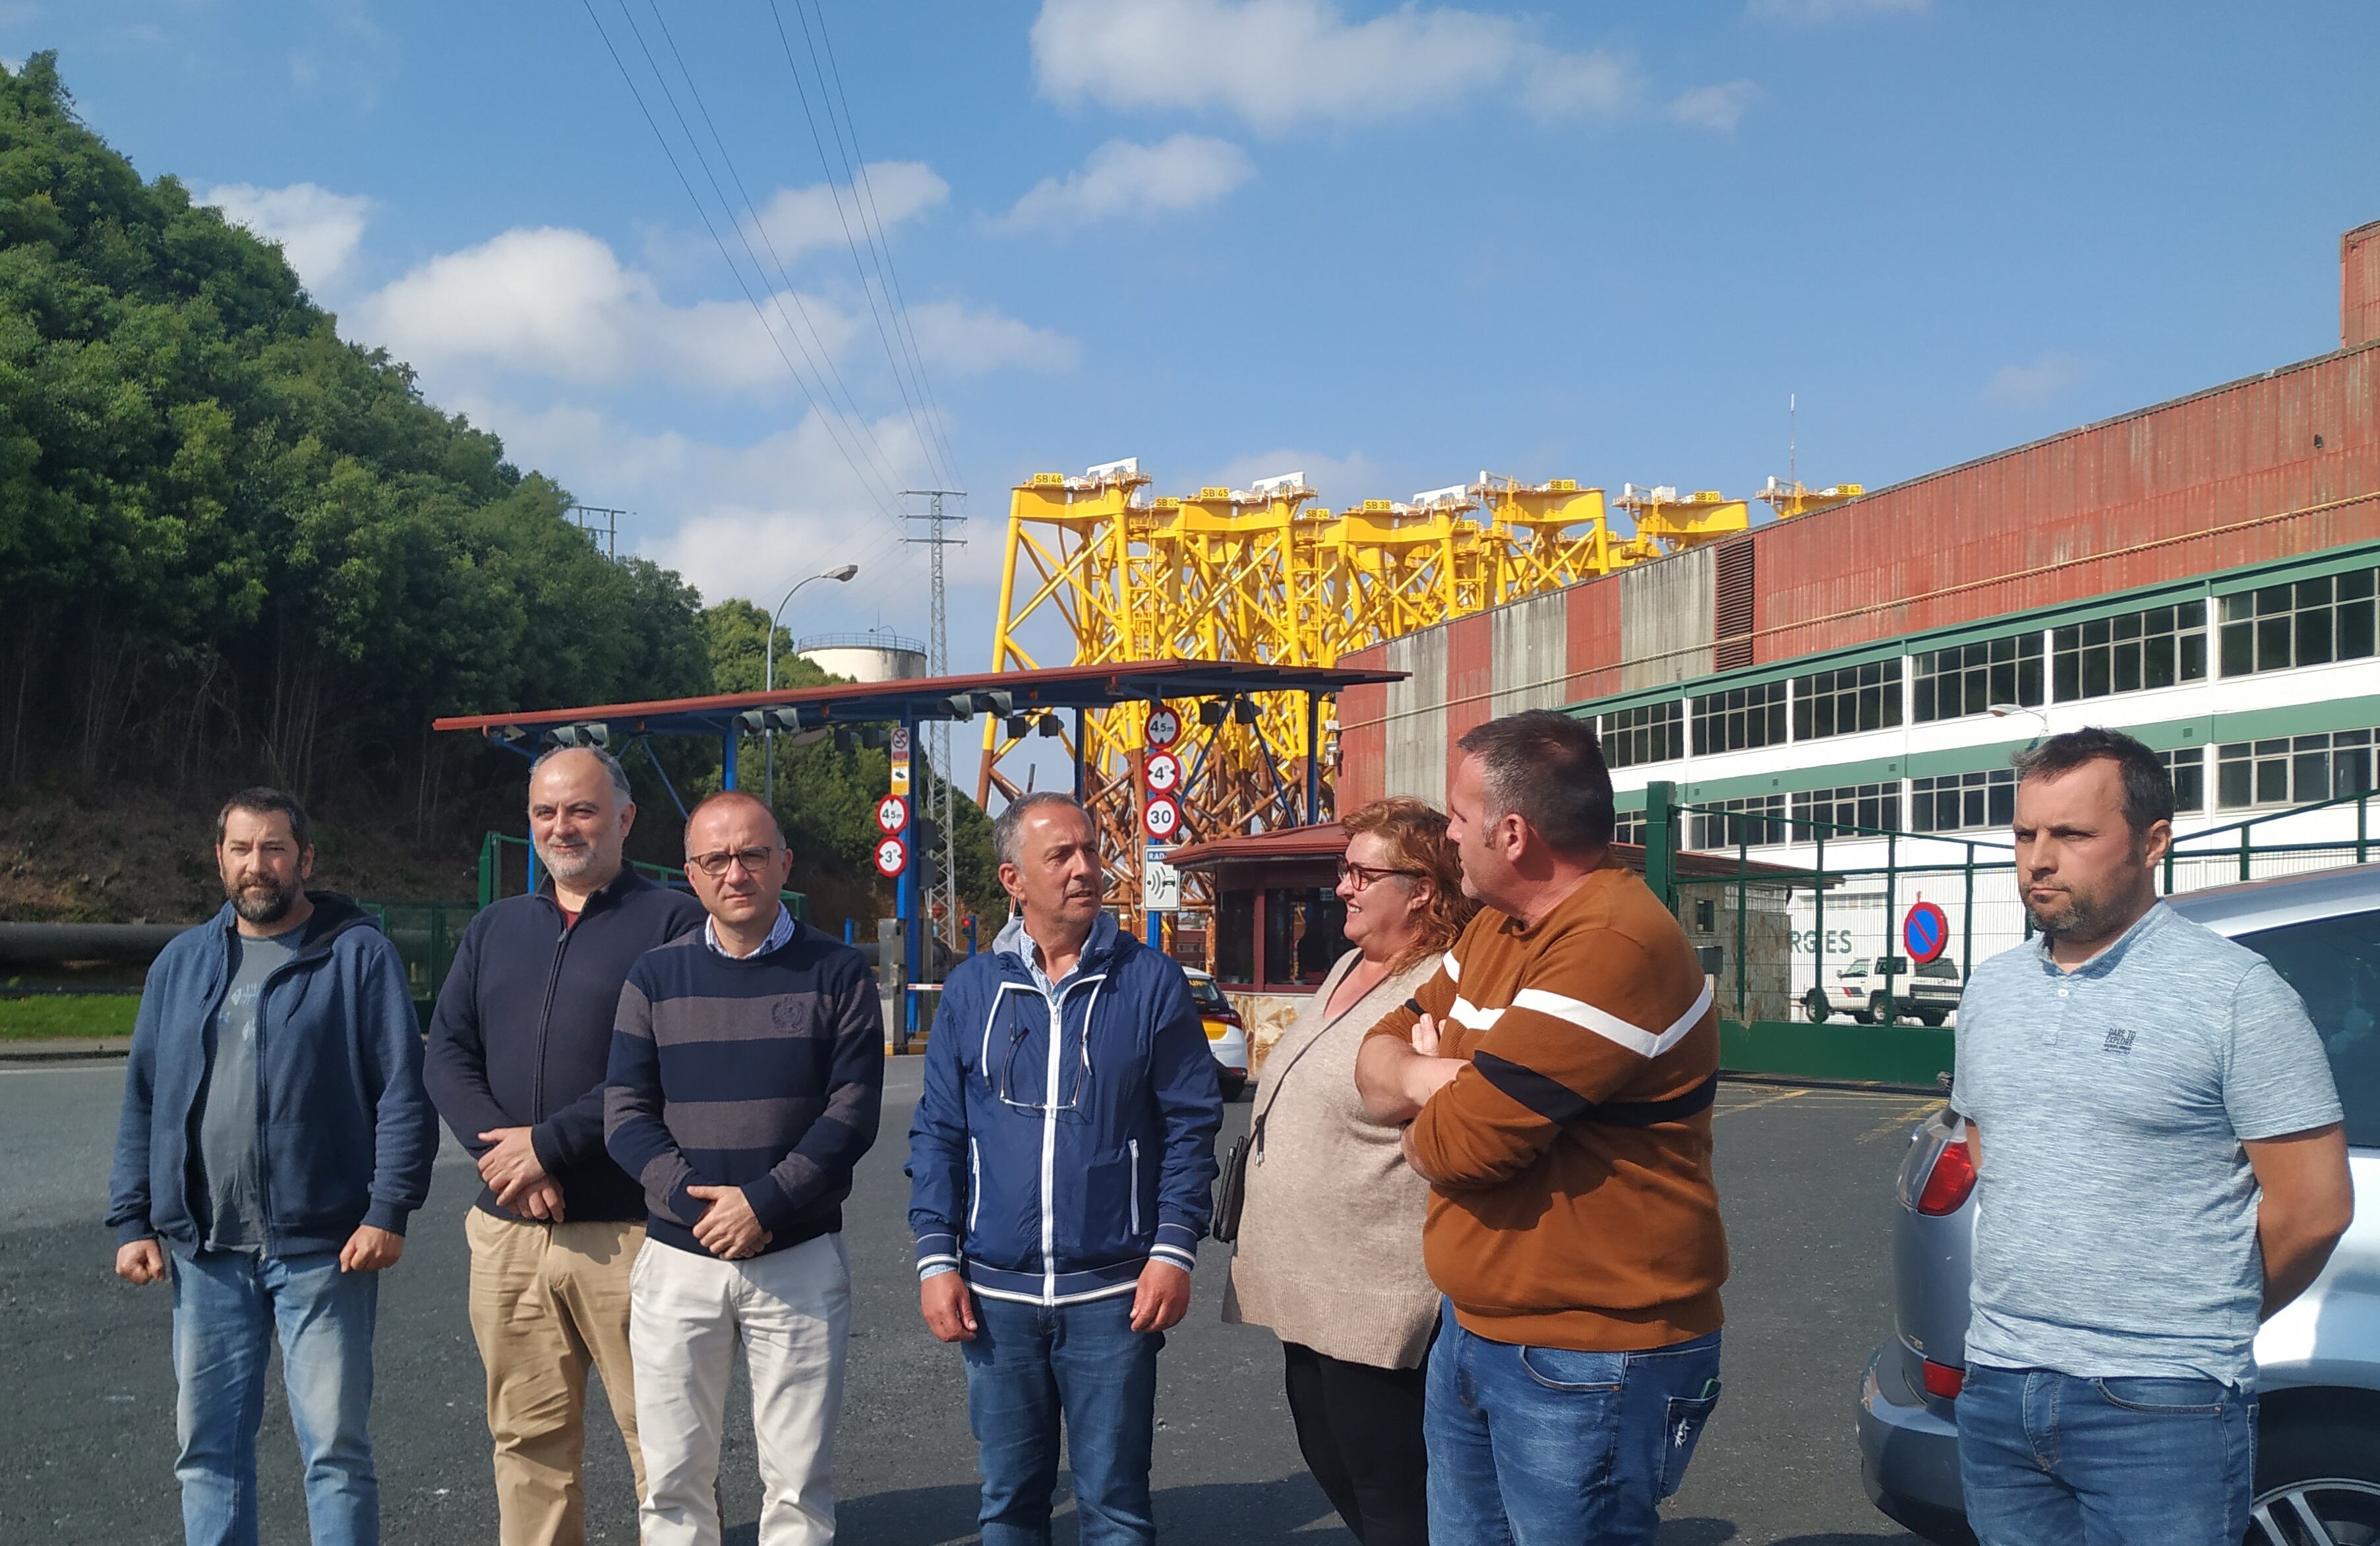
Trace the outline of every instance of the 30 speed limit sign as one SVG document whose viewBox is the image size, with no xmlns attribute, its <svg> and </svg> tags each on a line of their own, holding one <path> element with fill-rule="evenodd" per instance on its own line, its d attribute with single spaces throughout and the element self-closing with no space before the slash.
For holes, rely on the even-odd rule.
<svg viewBox="0 0 2380 1546">
<path fill-rule="evenodd" d="M 1158 750 L 1148 753 L 1144 761 L 1143 775 L 1147 788 L 1154 796 L 1172 796 L 1179 788 L 1183 780 L 1183 766 L 1179 758 L 1170 751 Z"/>
<path fill-rule="evenodd" d="M 1177 801 L 1168 796 L 1152 795 L 1148 801 L 1143 815 L 1144 832 L 1149 839 L 1156 842 L 1169 842 L 1180 833 L 1183 822 L 1182 810 Z"/>
<path fill-rule="evenodd" d="M 1148 745 L 1153 748 L 1163 749 L 1172 747 L 1179 739 L 1182 726 L 1178 713 L 1168 707 L 1160 705 L 1152 709 L 1147 720 L 1145 736 Z"/>
<path fill-rule="evenodd" d="M 880 799 L 876 809 L 876 820 L 880 831 L 888 834 L 896 834 L 907 826 L 909 814 L 906 800 L 897 795 L 889 795 Z"/>
<path fill-rule="evenodd" d="M 888 879 L 898 877 L 906 867 L 906 847 L 898 837 L 886 837 L 878 844 L 874 851 L 874 862 L 880 874 Z"/>
</svg>

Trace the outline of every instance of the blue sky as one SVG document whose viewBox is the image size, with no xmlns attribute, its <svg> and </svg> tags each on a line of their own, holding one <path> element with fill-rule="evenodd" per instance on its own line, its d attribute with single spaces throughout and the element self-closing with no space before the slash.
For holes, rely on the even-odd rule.
<svg viewBox="0 0 2380 1546">
<path fill-rule="evenodd" d="M 1026 474 L 1136 455 L 1164 493 L 1302 469 L 1331 507 L 1465 481 L 1479 471 L 1752 491 L 1785 468 L 1787 393 L 1798 393 L 1801 476 L 1877 485 L 2338 347 L 2337 236 L 2380 214 L 2380 10 L 2366 5 L 1989 5 L 1951 0 L 1742 0 L 1518 9 L 1301 0 L 1050 0 L 1042 5 L 659 0 L 589 0 L 375 6 L 319 0 L 0 0 L 0 56 L 55 47 L 86 118 L 148 176 L 168 171 L 277 238 L 346 333 L 411 359 L 433 401 L 468 413 L 586 501 L 634 509 L 626 538 L 704 589 L 773 603 L 794 578 L 850 558 L 861 578 L 804 592 L 796 632 L 886 625 L 923 634 L 922 562 L 894 546 L 883 490 L 953 475 L 974 494 L 951 608 L 955 666 L 987 664 L 1007 487 Z M 928 457 L 865 296 L 795 83 L 819 5 L 949 455 Z M 728 193 L 762 263 L 765 328 L 680 185 L 605 45 L 618 47 L 674 140 L 638 32 L 713 157 L 688 77 L 749 200 Z M 846 409 L 822 420 L 776 352 L 832 359 L 816 389 Z M 739 262 L 737 222 L 713 213 Z"/>
</svg>

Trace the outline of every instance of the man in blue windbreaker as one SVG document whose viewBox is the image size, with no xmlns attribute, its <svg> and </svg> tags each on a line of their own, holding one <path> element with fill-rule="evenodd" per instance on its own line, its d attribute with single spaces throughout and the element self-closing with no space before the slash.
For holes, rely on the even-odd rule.
<svg viewBox="0 0 2380 1546">
<path fill-rule="evenodd" d="M 1000 880 L 1019 909 L 989 953 L 955 968 L 944 987 L 911 1135 L 911 1225 L 917 1236 L 922 1315 L 938 1339 L 961 1344 L 983 1479 L 979 1517 L 984 1546 L 1047 1546 L 1062 1418 L 1084 1546 L 1155 1541 L 1149 1486 L 1158 1350 L 1187 1309 L 1196 1245 L 1208 1225 L 1221 1102 L 1213 1059 L 1180 968 L 1125 934 L 1101 907 L 1103 879 L 1095 830 L 1084 808 L 1067 796 L 1041 792 L 1010 802 L 994 827 Z"/>
</svg>

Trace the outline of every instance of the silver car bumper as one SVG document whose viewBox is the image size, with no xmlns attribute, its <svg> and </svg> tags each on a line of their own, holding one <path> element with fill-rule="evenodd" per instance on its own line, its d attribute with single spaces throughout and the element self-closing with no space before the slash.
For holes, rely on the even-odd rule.
<svg viewBox="0 0 2380 1546">
<path fill-rule="evenodd" d="M 1901 1349 L 1888 1341 L 1874 1356 L 1862 1380 L 1858 1429 L 1864 1487 L 1878 1509 L 1916 1534 L 1947 1546 L 1973 1546 L 1964 1520 L 1955 1424 L 1935 1414 L 1907 1384 Z"/>
</svg>

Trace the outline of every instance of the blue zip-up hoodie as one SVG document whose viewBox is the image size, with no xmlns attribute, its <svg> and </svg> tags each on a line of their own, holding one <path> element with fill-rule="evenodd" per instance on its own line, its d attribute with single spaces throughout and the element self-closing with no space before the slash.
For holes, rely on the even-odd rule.
<svg viewBox="0 0 2380 1546">
<path fill-rule="evenodd" d="M 910 1137 L 911 1221 L 921 1279 L 955 1269 L 978 1295 L 1046 1305 L 1131 1293 L 1151 1257 L 1191 1270 L 1209 1219 L 1221 1104 L 1217 1071 L 1181 968 L 1099 915 L 1075 970 L 1054 985 L 1036 968 L 1033 943 L 1017 919 L 1002 930 L 991 951 L 955 967 L 944 986 Z"/>
<path fill-rule="evenodd" d="M 426 1197 L 438 1142 L 434 1115 L 421 1086 L 422 1041 L 401 956 L 361 907 L 334 893 L 308 893 L 316 908 L 296 956 L 264 980 L 258 1012 L 258 1096 L 265 1253 L 278 1257 L 340 1249 L 361 1223 L 400 1234 Z M 184 1257 L 197 1254 L 206 1227 L 197 1140 L 200 1094 L 211 1065 L 210 1025 L 229 985 L 234 910 L 228 902 L 212 921 L 188 930 L 169 943 L 148 972 L 132 1041 L 106 1220 L 123 1244 L 160 1236 Z"/>
</svg>

